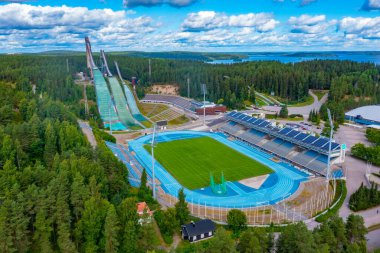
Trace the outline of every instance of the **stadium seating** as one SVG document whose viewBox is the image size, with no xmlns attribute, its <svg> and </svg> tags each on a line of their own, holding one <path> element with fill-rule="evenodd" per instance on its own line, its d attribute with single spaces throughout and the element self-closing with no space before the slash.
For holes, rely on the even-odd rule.
<svg viewBox="0 0 380 253">
<path fill-rule="evenodd" d="M 240 131 L 245 128 L 240 124 L 237 124 L 233 121 L 231 121 L 221 127 L 220 130 L 237 138 L 242 141 L 258 147 L 268 152 L 286 160 L 294 163 L 301 167 L 305 168 L 321 175 L 325 175 L 327 166 L 327 156 L 313 150 L 299 151 L 296 150 L 296 145 L 279 137 L 275 138 L 268 138 L 269 135 L 254 129 L 248 129 L 244 131 Z M 280 135 L 292 136 L 301 140 L 311 143 L 318 142 L 316 145 L 320 145 L 328 143 L 327 139 L 322 137 L 320 138 L 301 133 L 291 128 L 286 127 L 282 129 L 277 129 Z M 257 124 L 263 124 L 263 120 L 255 120 L 249 119 L 252 121 L 257 121 Z M 244 119 L 246 115 L 245 116 L 239 115 L 240 118 Z"/>
<path fill-rule="evenodd" d="M 310 149 L 322 154 L 328 154 L 329 148 L 329 139 L 322 137 L 317 137 L 303 133 L 297 130 L 287 127 L 281 129 L 276 126 L 274 126 L 271 122 L 264 119 L 255 118 L 239 112 L 231 112 L 226 115 L 226 118 L 230 120 L 241 124 L 248 128 L 254 129 L 256 130 L 274 137 L 280 138 L 287 141 L 300 146 L 307 149 Z M 333 142 L 331 144 L 331 150 L 332 154 L 339 155 L 340 151 L 340 144 Z"/>
</svg>

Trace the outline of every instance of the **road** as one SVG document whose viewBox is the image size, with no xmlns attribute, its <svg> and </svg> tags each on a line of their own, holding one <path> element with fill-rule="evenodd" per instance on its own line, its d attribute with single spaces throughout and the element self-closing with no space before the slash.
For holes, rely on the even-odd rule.
<svg viewBox="0 0 380 253">
<path fill-rule="evenodd" d="M 310 90 L 309 89 L 309 94 L 313 97 L 314 101 L 311 105 L 304 106 L 300 107 L 288 107 L 289 114 L 299 114 L 303 115 L 305 119 L 307 119 L 309 115 L 310 111 L 315 110 L 319 111 L 320 107 L 326 102 L 328 97 L 328 93 L 325 94 L 321 99 L 322 100 L 318 100 L 318 97 Z M 266 110 L 279 113 L 281 109 L 281 107 L 277 106 L 264 106 L 263 108 Z"/>
<path fill-rule="evenodd" d="M 376 249 L 379 249 L 380 247 L 380 229 L 369 232 L 366 236 L 367 240 L 367 248 L 370 252 Z"/>
</svg>

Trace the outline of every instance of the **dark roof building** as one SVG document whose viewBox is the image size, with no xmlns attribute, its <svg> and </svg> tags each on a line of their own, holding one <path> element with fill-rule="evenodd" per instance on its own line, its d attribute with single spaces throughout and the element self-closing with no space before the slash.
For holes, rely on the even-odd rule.
<svg viewBox="0 0 380 253">
<path fill-rule="evenodd" d="M 191 242 L 199 241 L 200 240 L 210 238 L 214 235 L 215 229 L 215 223 L 208 219 L 204 219 L 197 222 L 192 222 L 188 224 L 184 225 L 181 226 L 182 239 L 187 240 Z"/>
</svg>

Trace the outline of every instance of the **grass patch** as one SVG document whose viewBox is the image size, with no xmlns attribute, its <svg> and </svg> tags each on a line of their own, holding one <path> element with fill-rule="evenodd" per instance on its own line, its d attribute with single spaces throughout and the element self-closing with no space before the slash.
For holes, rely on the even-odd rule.
<svg viewBox="0 0 380 253">
<path fill-rule="evenodd" d="M 145 103 L 138 103 L 138 106 L 141 113 L 145 116 L 150 118 L 168 109 L 170 107 L 164 104 Z"/>
<path fill-rule="evenodd" d="M 316 220 L 318 222 L 323 222 L 329 219 L 331 216 L 336 215 L 343 204 L 347 194 L 346 182 L 343 180 L 337 180 L 337 183 L 336 194 L 335 194 L 333 203 L 334 203 L 339 199 L 340 195 L 341 197 L 339 201 L 334 207 L 326 209 L 329 210 L 325 213 L 317 217 Z"/>
<path fill-rule="evenodd" d="M 318 101 L 322 99 L 322 97 L 329 91 L 325 90 L 312 90 L 313 93 L 318 97 Z"/>
<path fill-rule="evenodd" d="M 300 101 L 289 101 L 288 103 L 288 107 L 300 107 L 309 105 L 313 104 L 314 100 L 312 96 L 308 95 L 310 96 L 308 96 L 304 99 Z"/>
<path fill-rule="evenodd" d="M 147 128 L 151 128 L 152 127 L 152 123 L 150 121 L 147 120 L 139 122 L 145 127 Z"/>
<path fill-rule="evenodd" d="M 272 173 L 272 170 L 266 166 L 231 148 L 209 137 L 196 138 L 159 143 L 155 149 L 155 157 L 162 166 L 177 179 L 179 183 L 191 190 L 209 186 L 210 182 L 210 172 L 214 173 L 216 181 L 220 178 L 221 173 L 223 171 L 226 181 L 237 181 L 243 179 L 262 175 Z M 150 146 L 145 145 L 145 149 L 150 153 Z"/>
<path fill-rule="evenodd" d="M 368 232 L 369 232 L 380 229 L 380 224 L 375 224 L 377 225 L 373 225 L 369 227 L 368 228 Z"/>
<path fill-rule="evenodd" d="M 168 124 L 169 126 L 174 125 L 180 125 L 185 123 L 189 121 L 189 118 L 188 118 L 184 115 L 181 116 L 176 118 L 168 122 Z"/>
<path fill-rule="evenodd" d="M 258 95 L 256 98 L 256 105 L 260 107 L 266 106 L 267 105 Z"/>
</svg>

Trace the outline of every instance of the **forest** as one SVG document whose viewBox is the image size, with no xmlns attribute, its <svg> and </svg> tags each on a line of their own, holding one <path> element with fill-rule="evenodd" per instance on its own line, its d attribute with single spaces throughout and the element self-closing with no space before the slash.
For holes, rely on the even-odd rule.
<svg viewBox="0 0 380 253">
<path fill-rule="evenodd" d="M 151 193 L 144 183 L 139 189 L 133 188 L 128 183 L 128 170 L 103 143 L 102 138 L 113 139 L 96 129 L 98 147 L 92 148 L 78 127 L 77 118 L 85 118 L 82 97 L 83 88 L 74 82 L 76 72 L 86 72 L 85 55 L 46 56 L 32 55 L 0 55 L 0 252 L 146 252 L 150 250 L 164 251 L 158 247 L 156 230 L 150 225 L 139 225 L 135 206 L 138 201 L 145 201 L 156 211 L 155 218 L 165 241 L 170 242 L 179 225 L 190 220 L 183 194 L 175 207 L 164 210 L 152 199 Z M 333 73 L 330 63 L 316 61 L 294 66 L 274 62 L 238 64 L 234 67 L 209 65 L 197 62 L 153 59 L 153 64 L 157 69 L 152 72 L 152 83 L 170 81 L 182 85 L 189 70 L 193 69 L 191 80 L 206 81 L 210 98 L 219 99 L 235 96 L 235 102 L 244 99 L 246 81 L 256 77 L 255 88 L 262 91 L 276 90 L 280 96 L 300 100 L 311 83 L 302 84 L 297 81 L 307 80 L 307 65 L 310 69 L 321 67 L 323 73 Z M 294 252 L 295 247 L 302 252 L 365 252 L 366 245 L 364 238 L 366 231 L 361 217 L 353 216 L 345 223 L 339 218 L 327 220 L 312 233 L 301 223 L 283 228 L 278 247 L 279 252 Z M 241 224 L 237 226 L 218 228 L 215 238 L 200 244 L 193 245 L 181 244 L 176 252 L 268 252 L 273 242 L 260 231 L 247 229 Z M 357 73 L 367 73 L 366 67 L 373 70 L 367 77 L 367 84 L 362 83 L 341 92 L 351 95 L 370 96 L 379 91 L 373 87 L 378 78 L 378 70 L 373 65 L 343 62 L 332 69 L 341 76 L 346 73 L 356 80 Z M 142 87 L 150 84 L 146 74 L 147 60 L 116 56 L 125 77 L 138 76 Z M 95 121 L 99 118 L 96 106 L 91 106 L 91 115 Z M 95 100 L 95 92 L 88 86 L 89 99 Z M 333 80 L 334 87 L 345 86 L 346 82 Z M 192 85 L 192 93 L 194 97 L 198 96 L 196 85 Z M 260 241 L 260 249 L 249 251 Z M 265 87 L 276 78 L 275 86 Z M 146 182 L 146 175 L 141 181 Z M 303 71 L 297 72 L 298 67 Z"/>
<path fill-rule="evenodd" d="M 207 96 L 210 101 L 216 102 L 221 101 L 230 108 L 238 109 L 244 107 L 244 101 L 249 100 L 254 103 L 254 97 L 249 96 L 254 92 L 249 92 L 249 88 L 269 94 L 273 92 L 278 97 L 286 103 L 304 101 L 308 95 L 308 89 L 330 89 L 330 95 L 327 103 L 322 110 L 322 115 L 327 116 L 325 112 L 328 106 L 332 112 L 333 118 L 341 124 L 344 120 L 344 111 L 367 104 L 377 104 L 380 100 L 380 67 L 370 63 L 358 63 L 349 61 L 321 60 L 308 61 L 292 64 L 284 64 L 276 61 L 258 62 L 248 62 L 232 64 L 210 64 L 198 61 L 157 59 L 151 59 L 152 73 L 149 79 L 149 71 L 148 60 L 143 58 L 132 58 L 111 54 L 108 62 L 118 61 L 123 77 L 129 79 L 132 75 L 138 78 L 140 86 L 138 93 L 141 97 L 145 94 L 140 90 L 154 83 L 169 83 L 179 85 L 181 96 L 187 96 L 187 81 L 189 77 L 190 89 L 190 97 L 197 99 L 201 98 L 201 83 L 205 83 L 207 87 Z M 115 72 L 113 64 L 111 64 L 111 71 Z"/>
<path fill-rule="evenodd" d="M 216 102 L 221 102 L 231 108 L 238 109 L 243 107 L 246 100 L 255 101 L 253 89 L 268 94 L 272 92 L 284 102 L 291 102 L 304 101 L 308 95 L 308 89 L 330 89 L 329 100 L 321 110 L 322 119 L 326 118 L 326 108 L 329 107 L 332 112 L 334 119 L 340 123 L 344 122 L 344 111 L 363 105 L 379 103 L 380 99 L 380 67 L 370 63 L 360 63 L 348 61 L 326 60 L 318 60 L 308 61 L 292 64 L 285 64 L 275 61 L 259 62 L 247 62 L 232 64 L 209 64 L 202 61 L 151 58 L 152 74 L 149 78 L 149 66 L 147 58 L 131 57 L 122 53 L 110 53 L 107 58 L 112 72 L 116 73 L 114 61 L 118 62 L 123 78 L 129 80 L 133 77 L 137 77 L 138 83 L 137 93 L 140 97 L 144 96 L 146 88 L 153 84 L 174 84 L 179 86 L 181 95 L 197 99 L 201 99 L 201 84 L 205 83 L 207 87 L 207 99 Z M 80 87 L 74 85 L 72 79 L 75 72 L 87 72 L 84 54 L 72 53 L 73 54 L 43 55 L 0 55 L 0 79 L 12 82 L 37 85 L 37 92 L 47 92 L 52 98 L 67 102 L 77 100 L 81 95 Z M 76 114 L 83 114 L 83 107 L 76 105 Z M 187 94 L 187 79 L 189 78 L 190 94 Z M 67 72 L 66 59 L 70 65 Z M 92 90 L 92 99 L 96 96 Z M 92 107 L 92 114 L 97 110 Z M 95 53 L 95 61 L 99 59 Z M 45 68 L 39 68 L 42 64 Z"/>
</svg>

